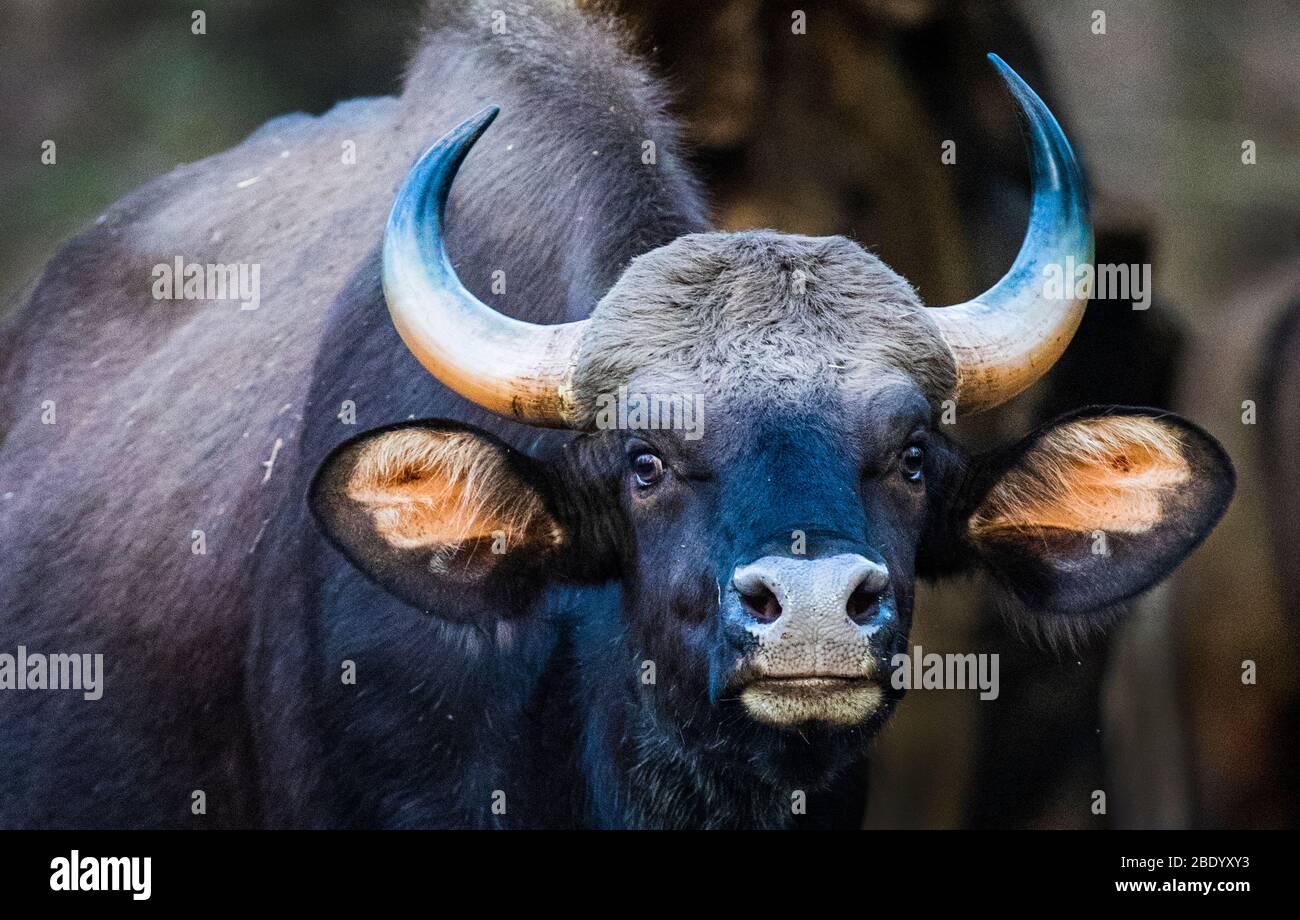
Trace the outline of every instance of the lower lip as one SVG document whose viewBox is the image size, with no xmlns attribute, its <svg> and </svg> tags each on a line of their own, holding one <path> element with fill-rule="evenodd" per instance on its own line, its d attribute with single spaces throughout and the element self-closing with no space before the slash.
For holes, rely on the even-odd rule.
<svg viewBox="0 0 1300 920">
<path fill-rule="evenodd" d="M 861 724 L 879 710 L 884 701 L 884 689 L 874 677 L 804 676 L 783 678 L 763 677 L 751 681 L 740 690 L 739 699 L 750 715 L 759 721 L 783 728 L 809 723 L 819 723 L 843 727 Z"/>
<path fill-rule="evenodd" d="M 797 692 L 818 691 L 824 692 L 853 689 L 877 682 L 870 677 L 823 677 L 758 678 L 748 685 L 770 690 Z"/>
</svg>

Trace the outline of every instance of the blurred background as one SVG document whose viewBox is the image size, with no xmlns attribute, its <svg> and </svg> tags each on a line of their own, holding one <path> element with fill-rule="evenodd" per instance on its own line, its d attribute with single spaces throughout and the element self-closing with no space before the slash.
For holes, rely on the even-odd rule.
<svg viewBox="0 0 1300 920">
<path fill-rule="evenodd" d="M 1102 0 L 1005 3 L 958 0 L 622 0 L 602 3 L 627 21 L 636 42 L 674 89 L 676 109 L 720 226 L 848 235 L 876 251 L 935 305 L 966 299 L 994 282 L 1015 257 L 1027 214 L 1027 169 L 1014 109 L 983 55 L 996 50 L 1038 90 L 1062 121 L 1092 179 L 1100 263 L 1151 263 L 1155 300 L 1144 312 L 1125 302 L 1094 301 L 1067 357 L 1036 388 L 962 432 L 974 444 L 1017 437 L 1064 409 L 1099 402 L 1173 408 L 1210 430 L 1232 454 L 1241 481 L 1226 520 L 1168 583 L 1136 602 L 1122 627 L 1074 649 L 1048 650 L 1010 632 L 979 582 L 945 585 L 920 596 L 913 640 L 929 651 L 998 652 L 1002 695 L 988 703 L 969 692 L 913 691 L 878 742 L 867 827 L 1294 827 L 1300 818 L 1300 648 L 1294 542 L 1274 535 L 1295 521 L 1283 490 L 1264 472 L 1277 420 L 1300 419 L 1300 405 L 1270 404 L 1271 349 L 1280 317 L 1300 311 L 1300 5 L 1284 0 L 1189 4 L 1172 0 Z M 58 246 L 118 198 L 153 176 L 234 145 L 266 119 L 289 111 L 323 112 L 339 99 L 396 92 L 425 0 L 0 0 L 0 311 L 15 305 Z M 194 9 L 207 13 L 206 36 L 189 30 Z M 57 168 L 41 163 L 46 140 L 56 142 Z M 794 10 L 806 14 L 806 35 L 791 34 Z M 955 141 L 956 163 L 941 163 L 941 144 Z M 1244 662 L 1254 662 L 1258 681 L 1242 683 Z M 1105 814 L 1094 809 L 1095 790 L 1106 792 Z M 1253 141 L 1254 163 L 1243 163 L 1244 142 Z"/>
</svg>

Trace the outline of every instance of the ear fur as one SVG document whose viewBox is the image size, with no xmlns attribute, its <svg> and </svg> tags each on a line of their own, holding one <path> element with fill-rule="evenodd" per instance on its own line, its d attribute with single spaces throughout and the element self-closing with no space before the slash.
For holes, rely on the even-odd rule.
<svg viewBox="0 0 1300 920">
<path fill-rule="evenodd" d="M 448 422 L 420 421 L 368 431 L 337 447 L 322 463 L 310 488 L 309 503 L 317 522 L 330 541 L 362 571 L 391 592 L 420 608 L 453 619 L 472 619 L 483 615 L 508 616 L 520 614 L 545 580 L 541 570 L 566 547 L 567 534 L 552 506 L 550 480 L 543 465 L 484 432 Z"/>
<path fill-rule="evenodd" d="M 1030 608 L 1055 614 L 1080 615 L 1102 612 L 1159 582 L 1203 540 L 1226 510 L 1235 487 L 1235 472 L 1223 448 L 1206 431 L 1175 415 L 1152 409 L 1090 408 L 1058 419 L 1011 448 L 976 459 L 969 470 L 961 538 L 970 556 Z"/>
</svg>

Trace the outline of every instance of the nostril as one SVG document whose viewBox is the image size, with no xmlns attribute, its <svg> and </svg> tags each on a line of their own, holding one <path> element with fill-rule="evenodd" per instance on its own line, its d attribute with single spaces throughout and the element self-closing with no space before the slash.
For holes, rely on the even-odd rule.
<svg viewBox="0 0 1300 920">
<path fill-rule="evenodd" d="M 779 618 L 782 612 L 782 608 L 775 594 L 766 586 L 759 584 L 753 584 L 748 586 L 740 592 L 741 599 L 750 615 L 759 622 L 768 623 L 772 622 Z"/>
<path fill-rule="evenodd" d="M 878 611 L 882 591 L 876 588 L 871 579 L 864 579 L 849 596 L 846 605 L 846 613 L 852 621 L 860 625 L 865 623 L 872 619 Z"/>
</svg>

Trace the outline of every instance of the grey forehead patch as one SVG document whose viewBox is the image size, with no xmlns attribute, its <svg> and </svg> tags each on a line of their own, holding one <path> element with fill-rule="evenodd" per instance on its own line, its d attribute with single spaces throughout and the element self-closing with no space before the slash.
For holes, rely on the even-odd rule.
<svg viewBox="0 0 1300 920">
<path fill-rule="evenodd" d="M 873 255 L 843 237 L 806 237 L 766 231 L 691 234 L 636 258 L 594 310 L 575 373 L 575 396 L 589 410 L 598 396 L 622 384 L 651 381 L 658 386 L 701 387 L 722 400 L 798 402 L 813 392 L 842 388 L 877 386 L 880 378 L 903 375 L 915 382 L 933 405 L 952 394 L 956 378 L 954 359 L 910 284 Z"/>
</svg>

